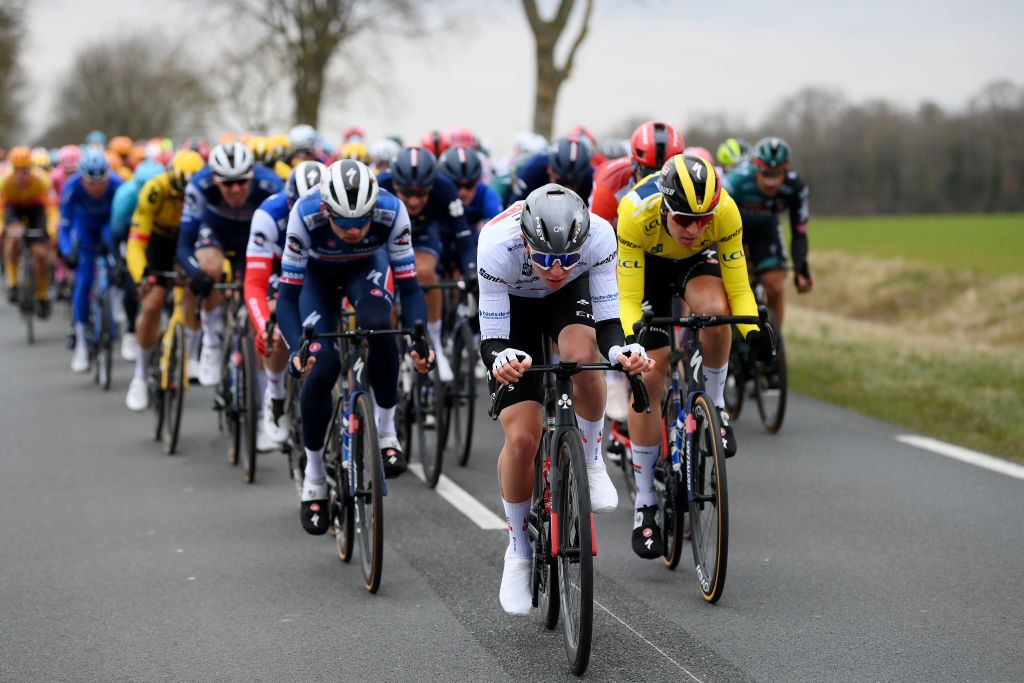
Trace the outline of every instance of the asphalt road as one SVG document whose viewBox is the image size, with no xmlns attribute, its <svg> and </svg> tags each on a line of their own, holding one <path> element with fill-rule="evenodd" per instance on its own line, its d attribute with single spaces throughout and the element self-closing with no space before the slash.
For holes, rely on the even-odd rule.
<svg viewBox="0 0 1024 683">
<path fill-rule="evenodd" d="M 217 435 L 209 388 L 189 393 L 179 456 L 167 457 L 151 439 L 151 416 L 129 414 L 123 402 L 131 369 L 119 361 L 113 391 L 105 395 L 88 378 L 70 373 L 61 316 L 39 327 L 37 346 L 28 348 L 16 313 L 5 306 L 0 311 L 0 351 L 3 355 L 0 408 L 0 680 L 297 680 L 569 680 L 560 633 L 545 630 L 537 615 L 518 619 L 502 613 L 497 599 L 505 531 L 484 529 L 410 474 L 391 484 L 385 504 L 385 557 L 382 590 L 371 596 L 362 587 L 359 566 L 340 563 L 332 539 L 307 536 L 300 528 L 297 495 L 281 454 L 263 456 L 253 486 L 226 462 L 224 441 Z M 797 396 L 780 436 L 765 435 L 747 414 L 736 424 L 741 453 L 729 462 L 731 529 L 729 572 L 723 599 L 709 606 L 698 595 L 688 547 L 677 571 L 635 557 L 629 548 L 631 520 L 619 474 L 620 510 L 598 517 L 594 651 L 587 677 L 596 680 L 1022 680 L 1024 672 L 1024 482 L 896 442 L 898 428 Z M 447 467 L 451 480 L 490 510 L 501 516 L 494 471 L 501 433 L 480 411 L 476 448 L 467 468 Z"/>
</svg>

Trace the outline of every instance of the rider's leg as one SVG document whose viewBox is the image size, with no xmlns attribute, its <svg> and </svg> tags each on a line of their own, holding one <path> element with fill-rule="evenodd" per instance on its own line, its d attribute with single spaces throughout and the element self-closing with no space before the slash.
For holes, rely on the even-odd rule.
<svg viewBox="0 0 1024 683">
<path fill-rule="evenodd" d="M 780 331 L 783 323 L 784 309 L 785 286 L 787 271 L 779 269 L 763 271 L 760 277 L 765 289 L 766 301 L 767 306 L 775 317 L 775 321 Z"/>
<path fill-rule="evenodd" d="M 35 284 L 35 292 L 37 300 L 47 300 L 49 297 L 49 256 L 51 248 L 48 242 L 36 242 L 31 245 L 34 262 L 36 283 Z"/>
<path fill-rule="evenodd" d="M 600 374 L 593 372 L 581 372 L 573 377 L 573 406 L 584 437 L 584 443 L 588 464 L 601 461 L 601 446 L 600 441 L 603 431 L 606 396 L 606 387 L 604 379 Z M 563 361 L 583 363 L 594 363 L 600 360 L 594 328 L 583 324 L 572 324 L 563 328 L 558 337 L 558 347 Z"/>
<path fill-rule="evenodd" d="M 137 344 L 139 348 L 136 358 L 135 376 L 145 378 L 147 373 L 150 353 L 157 340 L 161 315 L 166 295 L 166 289 L 159 285 L 147 288 L 141 299 L 139 313 L 135 322 Z"/>
<path fill-rule="evenodd" d="M 500 452 L 497 464 L 499 488 L 509 525 L 509 550 L 516 557 L 531 557 L 531 551 L 527 532 L 522 527 L 529 509 L 533 489 L 534 461 L 539 446 L 541 434 L 542 411 L 540 402 L 529 400 L 503 407 L 499 417 L 505 436 L 505 442 Z"/>
<path fill-rule="evenodd" d="M 3 251 L 5 263 L 6 283 L 8 289 L 13 291 L 18 285 L 18 276 L 17 267 L 21 243 L 19 238 L 12 237 L 8 234 L 4 234 L 4 240 Z M 5 232 L 9 232 L 11 228 L 11 222 L 5 226 Z"/>
<path fill-rule="evenodd" d="M 305 476 L 308 482 L 322 483 L 326 475 L 323 463 L 324 440 L 332 415 L 333 403 L 331 399 L 331 392 L 339 374 L 341 365 L 338 344 L 332 340 L 314 342 L 310 347 L 311 356 L 317 359 L 309 377 L 304 381 L 300 398 L 303 432 L 303 441 L 307 457 Z M 316 332 L 323 333 L 336 331 L 338 323 L 338 294 L 335 283 L 328 278 L 318 276 L 315 268 L 308 268 L 306 280 L 299 298 L 299 308 L 302 319 L 317 318 L 314 328 Z"/>
<path fill-rule="evenodd" d="M 72 297 L 73 319 L 76 336 L 76 348 L 85 348 L 85 335 L 90 313 L 90 297 L 94 279 L 95 269 L 95 255 L 88 250 L 80 250 L 78 263 L 75 273 L 75 286 Z"/>
<path fill-rule="evenodd" d="M 699 333 L 703 349 L 703 364 L 706 389 L 714 404 L 720 408 L 724 408 L 724 393 L 732 335 L 730 326 L 722 325 L 704 329 Z M 710 275 L 700 275 L 686 282 L 685 299 L 695 313 L 703 315 L 730 315 L 730 308 L 721 278 Z"/>
<path fill-rule="evenodd" d="M 200 313 L 204 347 L 217 348 L 221 345 L 221 339 L 223 320 L 221 313 L 221 306 L 223 302 L 223 296 L 221 292 L 215 291 L 202 300 L 202 309 Z M 213 246 L 200 248 L 195 251 L 195 256 L 201 270 L 216 282 L 220 282 L 223 272 L 224 256 L 223 251 L 218 247 Z"/>
</svg>

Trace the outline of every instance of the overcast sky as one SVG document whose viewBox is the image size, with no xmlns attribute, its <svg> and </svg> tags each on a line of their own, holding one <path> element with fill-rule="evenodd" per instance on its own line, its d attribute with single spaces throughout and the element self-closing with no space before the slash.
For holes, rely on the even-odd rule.
<svg viewBox="0 0 1024 683">
<path fill-rule="evenodd" d="M 556 119 L 558 133 L 581 121 L 600 134 L 632 115 L 658 116 L 685 127 L 702 113 L 717 112 L 758 123 L 778 100 L 809 84 L 837 88 L 853 101 L 881 97 L 909 107 L 928 99 L 948 108 L 960 107 L 987 82 L 1007 77 L 1024 86 L 1024 1 L 862 0 L 853 4 L 794 0 L 709 2 L 658 0 L 635 2 L 597 0 L 590 32 L 577 58 L 571 80 L 562 88 Z M 354 92 L 342 106 L 331 105 L 322 112 L 321 129 L 336 137 L 342 126 L 359 123 L 371 137 L 397 131 L 410 139 L 433 127 L 467 124 L 502 150 L 515 133 L 531 126 L 533 86 L 533 40 L 518 0 L 479 0 L 463 4 L 480 15 L 469 18 L 469 30 L 440 32 L 422 41 L 382 40 L 367 55 L 386 49 L 393 57 L 381 76 L 392 96 L 368 88 Z M 33 0 L 29 5 L 30 39 L 22 56 L 33 87 L 32 132 L 39 133 L 49 116 L 50 96 L 77 49 L 94 41 L 191 23 L 204 5 L 163 0 Z M 205 61 L 198 55 L 192 60 L 199 71 L 208 72 L 215 60 Z M 216 41 L 191 39 L 197 50 Z"/>
</svg>

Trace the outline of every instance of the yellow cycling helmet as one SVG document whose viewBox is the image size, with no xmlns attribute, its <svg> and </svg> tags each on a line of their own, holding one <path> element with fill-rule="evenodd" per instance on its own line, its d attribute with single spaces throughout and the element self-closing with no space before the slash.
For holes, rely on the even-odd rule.
<svg viewBox="0 0 1024 683">
<path fill-rule="evenodd" d="M 50 153 L 44 147 L 37 147 L 31 150 L 31 157 L 32 165 L 44 170 L 49 170 L 51 163 Z"/>
<path fill-rule="evenodd" d="M 273 150 L 270 144 L 270 138 L 262 136 L 255 136 L 249 142 L 249 147 L 253 154 L 257 163 L 268 165 L 273 164 L 275 157 Z"/>
<path fill-rule="evenodd" d="M 673 213 L 699 217 L 712 215 L 719 201 L 721 194 L 721 187 L 718 176 L 713 164 L 706 159 L 696 156 L 677 154 L 669 159 L 662 168 L 656 182 L 663 196 L 663 206 Z"/>
<path fill-rule="evenodd" d="M 716 157 L 719 163 L 725 167 L 732 167 L 744 162 L 749 152 L 749 145 L 745 140 L 734 138 L 729 138 L 720 144 L 716 151 Z"/>
<path fill-rule="evenodd" d="M 287 158 L 291 150 L 291 146 L 287 135 L 280 134 L 274 135 L 268 137 L 268 144 L 275 159 L 283 161 Z"/>
<path fill-rule="evenodd" d="M 13 169 L 28 169 L 32 167 L 32 152 L 27 146 L 18 146 L 11 149 L 8 156 L 8 160 Z"/>
<path fill-rule="evenodd" d="M 353 159 L 366 164 L 370 164 L 370 158 L 367 146 L 361 142 L 349 142 L 342 146 L 338 159 Z"/>
<path fill-rule="evenodd" d="M 204 162 L 201 155 L 197 152 L 193 150 L 181 150 L 174 155 L 167 172 L 172 187 L 179 193 L 183 192 L 186 186 L 194 174 L 200 171 L 204 167 Z"/>
<path fill-rule="evenodd" d="M 108 143 L 107 150 L 115 153 L 124 158 L 126 158 L 131 154 L 133 147 L 133 142 L 128 136 L 114 136 Z"/>
</svg>

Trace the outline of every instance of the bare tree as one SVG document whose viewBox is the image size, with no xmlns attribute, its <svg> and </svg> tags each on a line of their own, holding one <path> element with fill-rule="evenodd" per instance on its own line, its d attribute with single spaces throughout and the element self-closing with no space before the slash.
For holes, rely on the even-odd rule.
<svg viewBox="0 0 1024 683">
<path fill-rule="evenodd" d="M 340 49 L 358 37 L 406 23 L 413 24 L 420 17 L 414 0 L 231 0 L 228 4 L 233 16 L 262 29 L 253 41 L 270 51 L 286 67 L 285 73 L 290 82 L 294 105 L 294 121 L 317 126 L 328 80 L 328 68 L 338 56 L 356 71 L 367 54 L 363 51 L 344 52 Z"/>
<path fill-rule="evenodd" d="M 22 41 L 25 3 L 21 0 L 0 0 L 0 94 L 0 144 L 12 144 L 21 127 L 23 101 L 20 93 L 24 84 L 23 74 L 19 59 L 20 48 Z"/>
<path fill-rule="evenodd" d="M 570 48 L 564 63 L 561 67 L 556 65 L 556 46 L 567 27 L 576 0 L 561 0 L 553 18 L 548 21 L 541 17 L 536 0 L 521 0 L 535 39 L 536 49 L 536 82 L 533 130 L 550 139 L 552 135 L 555 110 L 560 87 L 571 74 L 576 53 L 586 38 L 594 0 L 586 0 L 580 29 Z"/>
<path fill-rule="evenodd" d="M 139 36 L 115 43 L 103 42 L 86 47 L 77 54 L 57 93 L 53 121 L 40 140 L 41 145 L 54 145 L 80 141 L 88 131 L 94 129 L 141 138 L 157 135 L 173 136 L 191 134 L 201 130 L 212 101 L 201 74 L 191 69 L 180 58 L 182 52 L 173 44 Z"/>
</svg>

